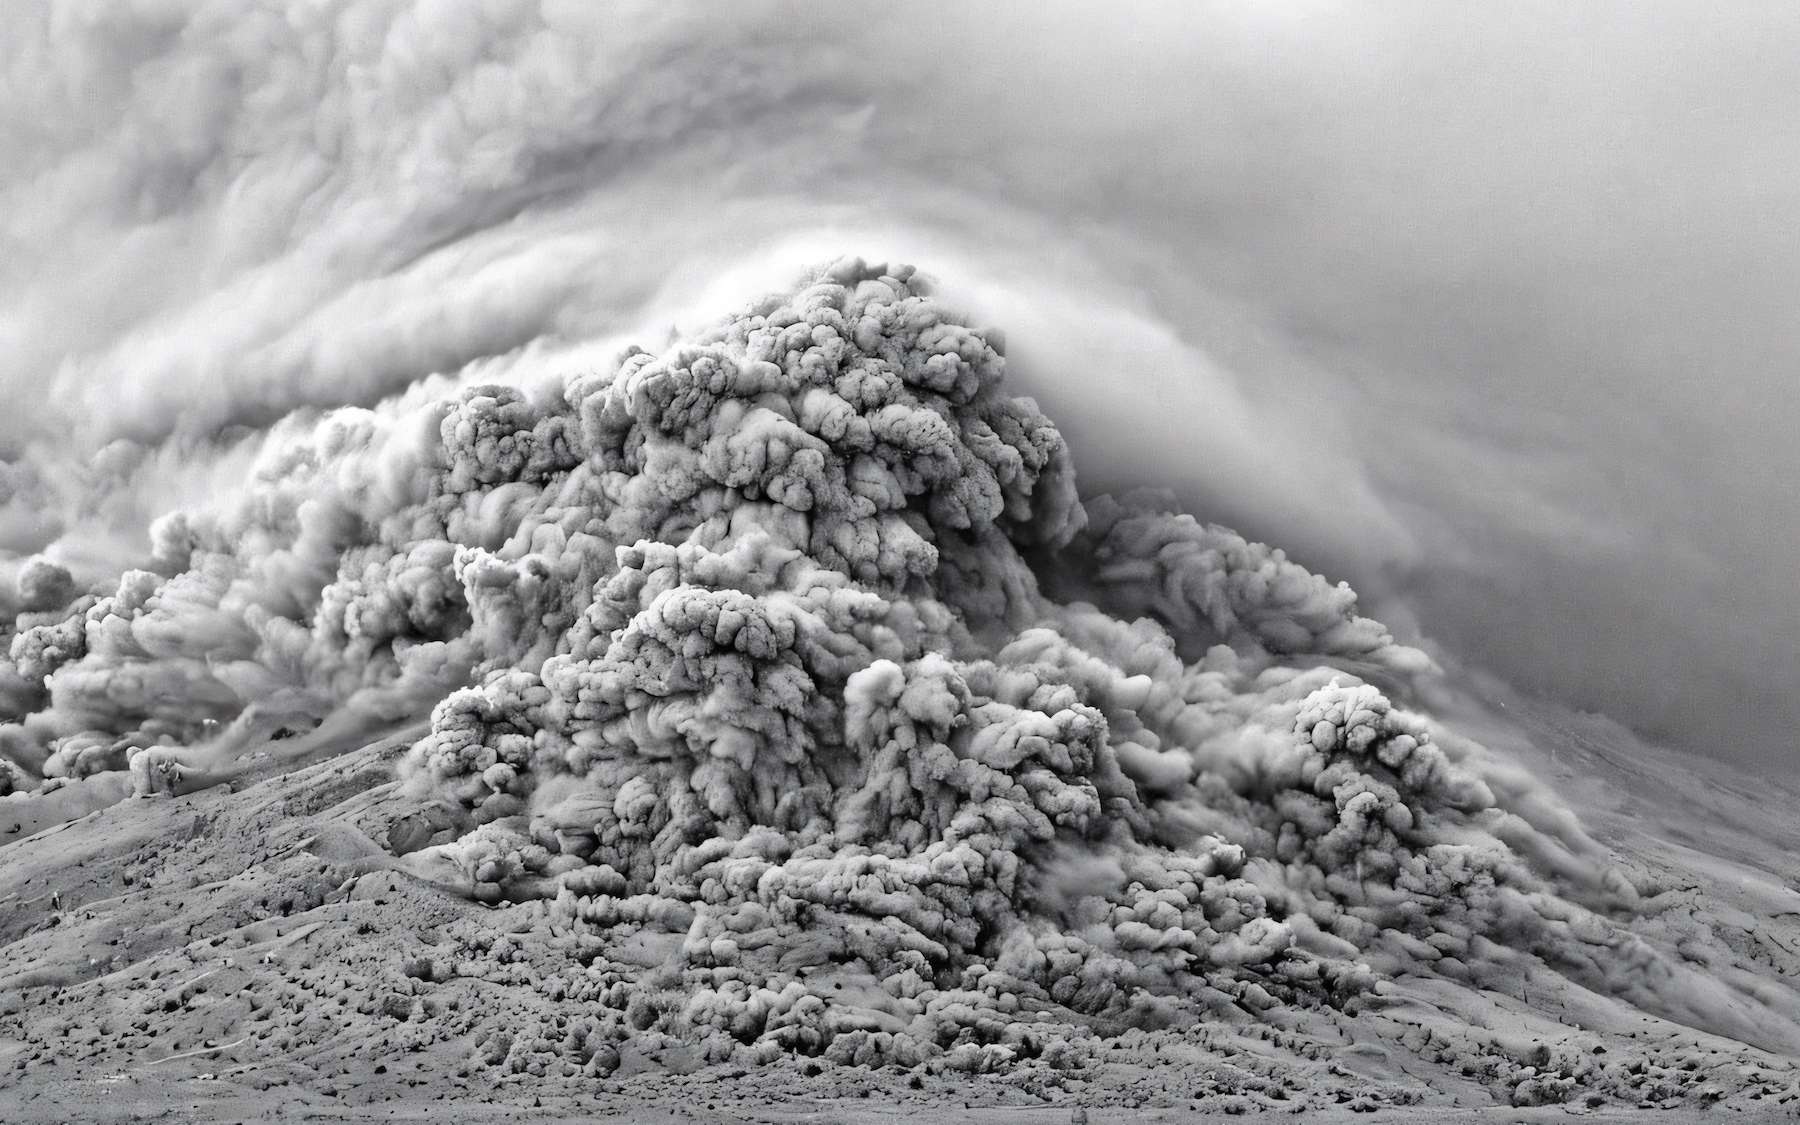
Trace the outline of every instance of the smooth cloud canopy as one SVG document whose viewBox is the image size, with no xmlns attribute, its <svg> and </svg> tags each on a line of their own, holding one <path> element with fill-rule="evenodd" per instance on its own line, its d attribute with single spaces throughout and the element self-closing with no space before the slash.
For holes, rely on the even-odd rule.
<svg viewBox="0 0 1800 1125">
<path fill-rule="evenodd" d="M 797 35 L 789 12 L 751 5 L 690 15 L 647 7 L 500 3 L 449 5 L 59 4 L 20 15 L 0 48 L 0 385 L 20 407 L 1 421 L 0 542 L 22 560 L 45 552 L 85 584 L 147 560 L 143 525 L 241 480 L 271 424 L 295 408 L 373 404 L 440 370 L 479 380 L 639 324 L 685 318 L 719 276 L 740 296 L 827 241 L 924 256 L 960 283 L 959 303 L 1012 326 L 1014 370 L 1060 418 L 1096 484 L 1173 484 L 1195 506 L 1350 577 L 1454 654 L 1722 755 L 1772 762 L 1792 754 L 1800 612 L 1780 563 L 1800 551 L 1791 378 L 1795 135 L 1791 7 L 1750 5 L 1722 14 L 1676 5 L 1192 7 L 1025 18 L 946 10 L 814 12 Z"/>
</svg>

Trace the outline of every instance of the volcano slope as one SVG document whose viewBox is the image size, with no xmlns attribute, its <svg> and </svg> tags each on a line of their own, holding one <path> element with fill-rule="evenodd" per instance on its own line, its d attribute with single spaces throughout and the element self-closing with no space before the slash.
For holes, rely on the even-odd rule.
<svg viewBox="0 0 1800 1125">
<path fill-rule="evenodd" d="M 659 354 L 633 349 L 608 368 L 282 422 L 241 493 L 157 521 L 145 565 L 87 591 L 49 559 L 22 570 L 1 693 L 12 720 L 0 729 L 0 1062 L 10 1119 L 167 1109 L 230 1120 L 269 1104 L 382 1103 L 399 1112 L 442 1096 L 585 1115 L 597 1107 L 727 1118 L 768 1101 L 1031 1105 L 1149 1105 L 1190 1110 L 1716 1105 L 1785 1111 L 1800 1105 L 1800 907 L 1793 792 L 1719 779 L 1614 728 L 1446 671 L 1359 612 L 1354 592 L 1151 494 L 1080 499 L 1063 439 L 1031 401 L 1005 392 L 1002 339 L 957 322 L 910 269 L 845 260 Z"/>
</svg>

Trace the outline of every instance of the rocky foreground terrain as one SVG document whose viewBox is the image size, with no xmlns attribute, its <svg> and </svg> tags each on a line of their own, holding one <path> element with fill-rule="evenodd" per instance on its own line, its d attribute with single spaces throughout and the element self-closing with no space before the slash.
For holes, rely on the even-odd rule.
<svg viewBox="0 0 1800 1125">
<path fill-rule="evenodd" d="M 787 1121 L 952 1121 L 1020 1123 L 1207 1120 L 1243 1114 L 1416 1121 L 1628 1120 L 1776 1120 L 1800 1117 L 1800 1062 L 1662 1020 L 1542 973 L 1500 990 L 1469 990 L 1425 977 L 1400 978 L 1356 1011 L 1278 1011 L 1149 1032 L 1072 1023 L 1063 1051 L 1004 1073 L 970 1074 L 940 1062 L 915 1070 L 796 1057 L 707 1063 L 689 1046 L 659 1035 L 583 1056 L 581 1016 L 544 986 L 570 970 L 566 959 L 530 939 L 539 905 L 483 906 L 408 873 L 388 842 L 412 832 L 425 811 L 397 793 L 393 765 L 413 731 L 303 769 L 173 798 L 134 799 L 0 847 L 0 1117 L 7 1121 L 424 1120 L 455 1104 L 458 1120 Z M 1688 929 L 1730 943 L 1789 982 L 1800 975 L 1800 826 L 1793 789 L 1710 769 L 1703 775 L 1612 726 L 1510 698 L 1503 718 L 1521 742 L 1556 747 L 1534 764 L 1555 774 L 1600 837 L 1637 872 L 1665 882 L 1646 923 L 1672 935 Z"/>
</svg>

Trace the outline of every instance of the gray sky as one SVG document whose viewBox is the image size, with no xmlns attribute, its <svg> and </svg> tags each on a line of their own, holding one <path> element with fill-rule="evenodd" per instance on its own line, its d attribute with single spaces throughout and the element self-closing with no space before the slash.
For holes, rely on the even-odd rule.
<svg viewBox="0 0 1800 1125">
<path fill-rule="evenodd" d="M 21 553 L 45 547 L 93 570 L 125 548 L 140 517 L 223 486 L 231 461 L 208 451 L 299 406 L 373 402 L 434 371 L 506 374 L 584 340 L 709 318 L 803 260 L 845 252 L 906 257 L 943 279 L 947 296 L 1007 329 L 1018 378 L 1065 423 L 1090 484 L 1175 483 L 1203 514 L 1290 549 L 1462 659 L 1712 755 L 1791 765 L 1800 718 L 1800 515 L 1795 293 L 1800 290 L 1800 8 L 1785 4 L 1321 4 L 959 8 L 627 7 L 547 3 L 255 7 L 233 0 L 212 5 L 68 4 L 19 16 L 0 50 L 0 386 L 15 405 L 0 422 L 0 443 L 39 473 L 0 502 L 0 544 Z"/>
</svg>

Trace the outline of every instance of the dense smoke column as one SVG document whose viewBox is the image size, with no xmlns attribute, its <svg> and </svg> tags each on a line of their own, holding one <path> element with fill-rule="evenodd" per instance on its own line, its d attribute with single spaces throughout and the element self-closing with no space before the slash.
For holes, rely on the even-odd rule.
<svg viewBox="0 0 1800 1125">
<path fill-rule="evenodd" d="M 456 838 L 406 857 L 414 870 L 487 902 L 513 901 L 569 962 L 553 988 L 600 1013 L 593 1040 L 660 1034 L 699 1039 L 712 1057 L 818 1051 L 845 1060 L 993 1067 L 1055 1050 L 1055 1026 L 1166 1026 L 1220 1011 L 1352 1003 L 1402 968 L 1484 985 L 1531 958 L 1655 1008 L 1679 974 L 1607 918 L 1633 909 L 1635 891 L 1539 789 L 1498 775 L 1389 698 L 1431 666 L 1357 611 L 1356 598 L 1268 548 L 1139 496 L 1081 503 L 1061 436 L 1030 400 L 1005 395 L 1000 341 L 952 319 L 910 270 L 846 261 L 659 355 L 635 350 L 607 369 L 533 387 L 477 386 L 422 410 L 349 410 L 276 428 L 250 490 L 233 504 L 159 523 L 154 558 L 105 591 L 80 592 L 47 562 L 23 574 L 3 696 L 17 720 L 0 730 L 11 786 L 132 770 L 140 792 L 206 785 L 253 759 L 328 752 L 345 731 L 431 715 L 402 772 Z M 1749 1038 L 1787 1036 L 1791 1026 L 1739 998 L 1687 1016 Z"/>
</svg>

